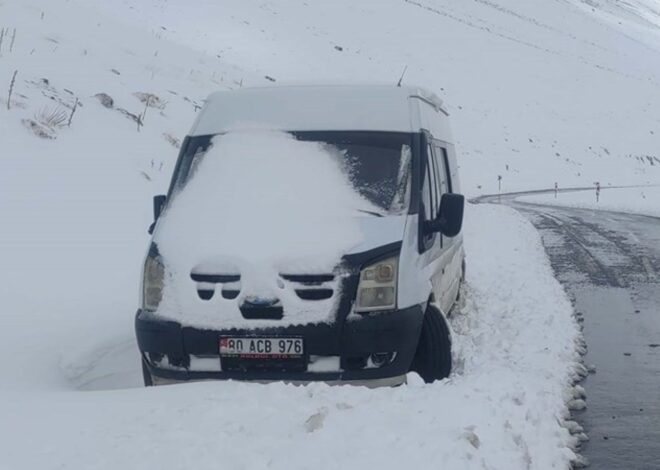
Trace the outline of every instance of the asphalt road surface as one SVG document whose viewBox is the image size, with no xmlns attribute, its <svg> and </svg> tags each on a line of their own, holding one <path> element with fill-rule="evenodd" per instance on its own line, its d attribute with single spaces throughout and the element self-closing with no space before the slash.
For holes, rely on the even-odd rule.
<svg viewBox="0 0 660 470">
<path fill-rule="evenodd" d="M 590 468 L 597 470 L 660 470 L 660 218 L 613 212 L 576 209 L 518 202 L 515 198 L 518 194 L 479 198 L 479 202 L 500 202 L 513 207 L 529 218 L 539 231 L 557 277 L 571 298 L 583 324 L 588 350 L 584 364 L 595 366 L 595 372 L 583 381 L 587 396 L 587 409 L 575 413 L 575 419 L 582 424 L 590 439 L 582 445 L 581 453 L 590 463 Z"/>
</svg>

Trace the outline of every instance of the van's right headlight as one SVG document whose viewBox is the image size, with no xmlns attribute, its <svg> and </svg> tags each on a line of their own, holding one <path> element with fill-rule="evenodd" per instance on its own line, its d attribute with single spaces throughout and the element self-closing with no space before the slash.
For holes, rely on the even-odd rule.
<svg viewBox="0 0 660 470">
<path fill-rule="evenodd" d="M 142 306 L 143 310 L 156 311 L 162 299 L 164 282 L 165 269 L 160 256 L 150 254 L 145 261 L 143 277 L 143 287 Z"/>
<path fill-rule="evenodd" d="M 360 274 L 355 311 L 358 313 L 364 313 L 382 310 L 392 310 L 396 308 L 398 269 L 398 257 L 392 257 L 378 262 L 363 268 Z"/>
</svg>

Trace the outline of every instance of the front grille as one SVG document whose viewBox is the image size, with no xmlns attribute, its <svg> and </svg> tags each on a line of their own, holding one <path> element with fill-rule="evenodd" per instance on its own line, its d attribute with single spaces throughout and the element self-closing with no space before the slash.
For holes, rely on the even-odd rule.
<svg viewBox="0 0 660 470">
<path fill-rule="evenodd" d="M 283 318 L 283 308 L 280 306 L 255 306 L 248 303 L 244 303 L 240 306 L 240 310 L 243 317 L 247 319 L 265 319 L 278 320 Z"/>
<path fill-rule="evenodd" d="M 209 300 L 213 297 L 214 293 L 214 290 L 210 289 L 199 289 L 199 287 L 197 291 L 199 296 L 202 300 Z"/>
<path fill-rule="evenodd" d="M 231 289 L 227 289 L 223 288 L 222 291 L 222 295 L 224 299 L 231 300 L 237 298 L 240 292 L 240 290 Z"/>
<path fill-rule="evenodd" d="M 239 282 L 241 278 L 240 274 L 211 274 L 191 273 L 191 277 L 194 281 L 199 282 L 211 283 L 218 284 L 216 283 L 224 284 L 228 283 Z"/>
<path fill-rule="evenodd" d="M 320 301 L 332 298 L 336 289 L 335 274 L 280 274 L 281 279 L 288 282 L 300 300 L 309 301 Z M 191 272 L 191 279 L 197 283 L 197 292 L 200 299 L 207 301 L 211 300 L 218 290 L 224 299 L 236 299 L 241 291 L 241 275 L 233 273 L 207 273 Z M 259 312 L 242 312 L 246 318 L 282 318 L 282 311 Z"/>
<path fill-rule="evenodd" d="M 306 285 L 319 285 L 323 283 L 333 281 L 335 277 L 333 274 L 281 274 L 281 277 L 286 280 L 291 282 L 300 283 Z"/>
<path fill-rule="evenodd" d="M 328 299 L 332 297 L 334 292 L 332 289 L 322 288 L 317 289 L 296 289 L 295 291 L 298 296 L 303 300 L 323 300 Z"/>
<path fill-rule="evenodd" d="M 193 281 L 197 282 L 197 292 L 200 299 L 208 301 L 212 299 L 215 293 L 217 284 L 221 284 L 221 294 L 224 299 L 235 299 L 240 294 L 240 286 L 241 274 L 213 274 L 192 272 L 190 276 Z"/>
<path fill-rule="evenodd" d="M 316 301 L 330 299 L 334 294 L 334 286 L 335 274 L 280 274 L 283 279 L 290 282 L 296 293 L 301 300 L 312 301 Z"/>
</svg>

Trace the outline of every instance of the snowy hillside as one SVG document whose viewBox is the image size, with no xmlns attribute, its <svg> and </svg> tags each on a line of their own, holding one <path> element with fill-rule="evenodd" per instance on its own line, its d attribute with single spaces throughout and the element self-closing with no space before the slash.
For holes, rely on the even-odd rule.
<svg viewBox="0 0 660 470">
<path fill-rule="evenodd" d="M 566 421 L 568 405 L 580 406 L 581 389 L 570 388 L 584 369 L 576 364 L 579 334 L 570 305 L 550 269 L 534 229 L 518 215 L 504 208 L 469 207 L 466 231 L 469 301 L 465 312 L 452 321 L 458 370 L 449 380 L 427 386 L 411 373 L 409 386 L 372 392 L 363 389 L 214 383 L 142 389 L 133 325 L 153 195 L 164 192 L 179 145 L 205 96 L 212 90 L 304 80 L 396 82 L 406 65 L 405 82 L 426 85 L 446 99 L 459 143 L 464 184 L 468 195 L 497 191 L 497 174 L 507 190 L 563 185 L 660 183 L 660 39 L 655 2 L 557 1 L 467 1 L 281 2 L 150 0 L 0 0 L 0 261 L 0 352 L 5 359 L 0 387 L 0 468 L 191 468 L 191 462 L 234 468 L 317 468 L 331 461 L 342 468 L 378 465 L 388 468 L 445 464 L 446 468 L 567 468 L 581 434 Z"/>
<path fill-rule="evenodd" d="M 464 190 L 470 195 L 497 191 L 497 176 L 501 174 L 504 191 L 561 185 L 657 183 L 660 179 L 660 92 L 660 7 L 655 0 L 628 2 L 604 1 L 514 2 L 428 0 L 412 1 L 307 3 L 301 0 L 288 2 L 199 2 L 194 5 L 182 0 L 124 0 L 110 3 L 97 0 L 76 0 L 60 5 L 56 2 L 21 3 L 14 0 L 4 4 L 7 32 L 3 48 L 2 79 L 8 86 L 14 68 L 19 70 L 15 99 L 29 95 L 30 115 L 42 105 L 21 88 L 37 88 L 39 78 L 49 78 L 65 99 L 74 99 L 61 89 L 66 88 L 85 98 L 100 92 L 109 93 L 123 108 L 137 116 L 145 107 L 131 94 L 149 91 L 167 103 L 167 133 L 180 140 L 190 123 L 193 109 L 211 89 L 300 81 L 374 81 L 395 83 L 406 66 L 405 82 L 422 84 L 437 91 L 448 103 L 463 158 Z M 112 28 L 97 10 L 128 25 Z M 17 31 L 13 52 L 8 51 L 14 27 Z M 160 116 L 150 113 L 151 129 Z M 159 156 L 169 164 L 173 152 Z M 57 26 L 49 31 L 51 21 L 57 18 Z"/>
<path fill-rule="evenodd" d="M 395 0 L 364 2 L 341 1 L 317 3 L 300 0 L 285 2 L 204 2 L 193 5 L 183 0 L 124 0 L 110 4 L 99 0 L 83 0 L 87 3 L 168 39 L 204 51 L 220 60 L 257 71 L 254 77 L 244 76 L 244 85 L 259 85 L 266 75 L 280 82 L 305 80 L 326 81 L 366 80 L 395 83 L 407 65 L 405 82 L 422 84 L 437 91 L 448 103 L 463 158 L 465 189 L 470 195 L 497 191 L 497 175 L 503 176 L 503 191 L 552 186 L 556 180 L 562 187 L 594 183 L 630 184 L 660 181 L 660 36 L 659 3 L 654 0 L 619 1 L 507 1 Z"/>
<path fill-rule="evenodd" d="M 630 0 L 626 1 L 608 0 L 579 0 L 582 5 L 585 9 L 597 14 L 604 20 L 619 30 L 623 33 L 631 35 L 635 37 L 639 34 L 642 41 L 647 41 L 655 36 L 657 41 L 660 31 L 660 3 L 656 0 Z"/>
</svg>

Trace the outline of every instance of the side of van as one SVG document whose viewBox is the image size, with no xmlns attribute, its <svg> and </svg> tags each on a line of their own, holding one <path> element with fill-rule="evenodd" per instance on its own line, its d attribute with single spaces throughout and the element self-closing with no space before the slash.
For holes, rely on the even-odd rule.
<svg viewBox="0 0 660 470">
<path fill-rule="evenodd" d="M 183 143 L 167 195 L 155 196 L 151 244 L 145 261 L 141 303 L 134 321 L 146 385 L 209 379 L 319 381 L 393 385 L 404 382 L 407 373 L 414 370 L 428 383 L 448 376 L 452 370 L 451 339 L 446 319 L 459 297 L 466 267 L 461 232 L 464 204 L 460 189 L 456 152 L 449 126 L 449 116 L 438 96 L 418 87 L 370 86 L 314 86 L 310 85 L 222 91 L 211 95 Z M 261 281 L 276 287 L 268 291 L 253 291 L 252 266 L 222 241 L 195 257 L 173 266 L 165 243 L 173 244 L 173 230 L 189 230 L 192 234 L 208 232 L 204 220 L 223 220 L 223 206 L 200 216 L 198 227 L 183 227 L 174 220 L 178 199 L 192 195 L 190 188 L 205 170 L 204 159 L 224 158 L 216 152 L 231 133 L 273 129 L 292 139 L 291 145 L 315 145 L 351 162 L 350 182 L 356 193 L 373 209 L 356 211 L 348 218 L 360 229 L 360 239 L 340 253 L 333 265 L 277 264 Z M 249 187 L 253 179 L 234 174 L 238 187 Z M 266 227 L 260 235 L 267 250 L 270 229 Z M 276 149 L 262 158 L 279 159 Z M 234 227 L 240 237 L 244 225 Z"/>
</svg>

